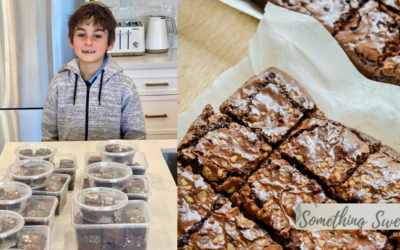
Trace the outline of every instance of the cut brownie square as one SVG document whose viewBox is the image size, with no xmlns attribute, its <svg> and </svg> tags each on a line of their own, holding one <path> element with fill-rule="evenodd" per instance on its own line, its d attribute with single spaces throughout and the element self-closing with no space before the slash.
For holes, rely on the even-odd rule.
<svg viewBox="0 0 400 250">
<path fill-rule="evenodd" d="M 271 150 L 271 146 L 258 138 L 256 134 L 249 129 L 236 123 L 232 122 L 228 128 L 222 128 L 209 132 L 197 142 L 194 146 L 181 150 L 177 155 L 188 164 L 191 165 L 209 181 L 220 183 L 215 185 L 229 193 L 232 193 L 243 184 L 243 179 L 247 177 L 256 168 L 258 163 L 268 156 L 268 154 Z"/>
<path fill-rule="evenodd" d="M 207 104 L 201 113 L 191 125 L 188 130 L 185 136 L 182 140 L 178 146 L 178 150 L 188 147 L 192 145 L 200 138 L 210 131 L 214 130 L 218 128 L 227 127 L 231 121 L 229 117 L 223 114 L 219 113 L 215 114 L 213 109 L 211 105 Z"/>
<path fill-rule="evenodd" d="M 184 240 L 184 237 L 187 237 L 190 232 L 194 231 L 194 226 L 209 216 L 218 197 L 211 188 L 200 175 L 193 173 L 191 167 L 189 166 L 185 168 L 178 166 L 178 240 L 181 245 Z"/>
<path fill-rule="evenodd" d="M 323 24 L 330 33 L 334 33 L 335 23 L 338 22 L 341 16 L 356 8 L 359 8 L 360 4 L 360 0 L 334 0 L 330 1 L 322 0 L 303 0 L 299 1 L 289 0 L 269 0 L 273 3 L 290 10 L 304 14 L 311 15 Z"/>
<path fill-rule="evenodd" d="M 221 198 L 218 202 L 222 207 L 212 213 L 212 215 L 207 219 L 199 230 L 199 231 L 191 235 L 188 244 L 182 247 L 181 249 L 221 249 L 234 250 L 238 249 L 242 250 L 247 249 L 263 249 L 274 250 L 283 249 L 280 245 L 273 241 L 267 232 L 256 225 L 256 223 L 244 217 L 237 207 L 233 207 L 227 198 Z"/>
<path fill-rule="evenodd" d="M 328 187 L 342 184 L 355 170 L 360 162 L 378 147 L 379 141 L 357 130 L 345 127 L 339 123 L 321 118 L 311 118 L 303 122 L 300 126 L 303 130 L 298 129 L 294 131 L 295 133 L 293 137 L 289 137 L 279 148 L 282 154 L 292 160 L 297 162 L 310 173 Z"/>
<path fill-rule="evenodd" d="M 352 176 L 343 184 L 340 186 L 335 188 L 336 194 L 346 202 L 365 203 L 400 203 L 400 163 L 388 155 L 382 152 L 378 152 L 369 156 L 366 162 L 356 170 Z"/>
<path fill-rule="evenodd" d="M 285 73 L 275 68 L 269 68 L 261 74 L 250 79 L 219 107 L 222 112 L 232 116 L 241 123 L 253 129 L 264 137 L 270 143 L 276 143 L 282 140 L 285 135 L 294 127 L 307 112 L 314 110 L 315 106 L 313 100 L 299 84 L 292 78 Z"/>
<path fill-rule="evenodd" d="M 378 68 L 380 59 L 384 56 L 384 52 L 385 48 L 389 42 L 393 42 L 398 39 L 399 33 L 398 29 L 399 25 L 399 20 L 398 16 L 389 10 L 383 5 L 375 1 L 368 1 L 363 7 L 359 9 L 353 17 L 349 19 L 349 22 L 342 27 L 335 37 L 342 46 L 351 60 L 360 72 L 367 77 L 374 79 L 374 75 Z"/>
<path fill-rule="evenodd" d="M 297 203 L 322 203 L 333 202 L 326 196 L 321 187 L 316 181 L 308 178 L 302 174 L 294 167 L 284 160 L 279 158 L 279 154 L 274 154 L 268 162 L 263 163 L 259 169 L 248 178 L 248 187 L 244 187 L 240 193 L 241 197 L 237 197 L 237 193 L 232 196 L 233 200 L 238 204 L 237 199 L 242 202 L 241 206 L 245 209 L 246 215 L 251 218 L 255 217 L 264 222 L 267 226 L 271 227 L 279 238 L 284 241 L 290 238 L 291 231 L 295 230 L 295 221 L 296 217 L 294 208 Z"/>
</svg>

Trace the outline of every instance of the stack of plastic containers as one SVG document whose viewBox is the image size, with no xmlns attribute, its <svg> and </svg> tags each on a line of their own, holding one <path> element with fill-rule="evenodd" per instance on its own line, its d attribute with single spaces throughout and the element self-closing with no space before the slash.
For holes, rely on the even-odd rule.
<svg viewBox="0 0 400 250">
<path fill-rule="evenodd" d="M 97 152 L 93 153 L 87 153 L 85 159 L 85 175 L 82 179 L 81 186 L 81 191 L 75 196 L 72 213 L 72 222 L 75 228 L 79 249 L 146 249 L 147 241 L 150 219 L 149 209 L 146 202 L 149 195 L 149 188 L 147 179 L 144 175 L 147 168 L 147 162 L 144 153 L 138 152 L 138 146 L 127 141 L 117 140 L 100 142 L 97 146 Z"/>
</svg>

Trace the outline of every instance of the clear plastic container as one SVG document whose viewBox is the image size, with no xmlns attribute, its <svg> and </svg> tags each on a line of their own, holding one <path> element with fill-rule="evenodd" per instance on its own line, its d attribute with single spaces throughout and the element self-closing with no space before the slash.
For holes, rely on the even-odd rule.
<svg viewBox="0 0 400 250">
<path fill-rule="evenodd" d="M 125 186 L 125 188 L 124 192 L 128 195 L 128 199 L 131 200 L 142 200 L 147 201 L 149 196 L 149 186 L 147 177 L 146 177 L 142 175 L 133 175 L 128 181 Z"/>
<path fill-rule="evenodd" d="M 19 232 L 17 238 L 17 247 L 21 249 L 38 249 L 49 250 L 50 248 L 50 235 L 51 231 L 49 227 L 47 226 L 42 225 L 39 225 L 35 226 L 24 226 Z"/>
<path fill-rule="evenodd" d="M 135 175 L 144 175 L 148 166 L 147 160 L 144 152 L 137 152 L 134 157 L 133 162 L 129 165 L 128 165 L 132 170 L 132 174 Z"/>
<path fill-rule="evenodd" d="M 41 143 L 27 143 L 29 144 L 24 144 L 16 148 L 15 152 L 19 160 L 23 160 L 30 159 L 40 160 L 53 161 L 54 154 L 56 153 L 57 149 L 48 145 L 49 144 Z"/>
<path fill-rule="evenodd" d="M 33 190 L 32 189 L 32 194 L 35 195 L 44 195 L 53 196 L 57 198 L 58 200 L 58 204 L 56 210 L 56 215 L 59 215 L 66 203 L 67 199 L 68 186 L 71 178 L 69 175 L 63 174 L 54 174 L 50 177 L 50 181 L 43 187 L 39 189 Z"/>
<path fill-rule="evenodd" d="M 72 206 L 72 223 L 75 229 L 78 247 L 79 250 L 88 249 L 103 249 L 110 245 L 110 249 L 146 249 L 149 232 L 149 228 L 151 221 L 150 215 L 147 203 L 143 201 L 138 200 L 136 201 L 129 201 L 123 210 L 120 219 L 112 224 L 86 224 L 79 206 Z M 112 245 L 115 248 L 111 248 Z"/>
<path fill-rule="evenodd" d="M 85 155 L 85 168 L 89 165 L 93 163 L 99 162 L 103 161 L 101 159 L 100 153 L 98 152 L 87 152 Z"/>
<path fill-rule="evenodd" d="M 119 190 L 124 190 L 125 184 L 132 175 L 131 169 L 125 165 L 119 163 L 111 162 L 99 162 L 91 164 L 86 168 L 85 173 L 89 180 L 91 187 L 106 187 L 115 188 Z"/>
<path fill-rule="evenodd" d="M 132 163 L 134 155 L 138 150 L 138 145 L 127 141 L 121 140 L 107 140 L 109 141 L 104 141 L 97 144 L 97 151 L 101 153 L 100 154 L 102 161 L 108 161 L 120 163 L 127 165 L 129 165 Z"/>
<path fill-rule="evenodd" d="M 92 223 L 115 223 L 116 219 L 120 217 L 123 209 L 128 203 L 128 199 L 127 195 L 120 191 L 112 188 L 97 187 L 80 190 L 75 196 L 74 199 L 74 204 L 79 207 L 80 212 L 83 220 Z"/>
<path fill-rule="evenodd" d="M 24 183 L 31 187 L 31 189 L 37 189 L 45 186 L 48 181 L 54 170 L 54 166 L 51 162 L 43 160 L 25 160 L 21 161 L 18 161 L 9 166 L 8 170 L 8 174 L 10 178 L 14 181 L 16 181 Z"/>
<path fill-rule="evenodd" d="M 9 181 L 0 181 L 0 210 L 7 210 L 19 212 L 25 209 L 28 199 L 30 199 L 32 195 L 32 191 L 30 187 L 24 183 L 12 181 L 8 182 Z"/>
<path fill-rule="evenodd" d="M 143 181 L 143 188 L 136 188 L 132 187 L 132 188 L 128 187 L 128 191 L 126 186 L 124 190 L 121 190 L 127 195 L 129 200 L 142 200 L 147 201 L 150 194 L 148 181 L 147 177 L 146 177 L 142 175 L 137 175 L 135 176 L 131 176 L 128 181 L 127 183 L 131 182 L 132 181 L 139 180 Z M 92 187 L 89 182 L 88 178 L 87 177 L 83 177 L 81 183 L 81 189 L 84 189 Z"/>
<path fill-rule="evenodd" d="M 52 196 L 48 196 L 32 195 L 31 199 L 28 201 L 27 206 L 20 214 L 24 216 L 25 221 L 25 225 L 41 225 L 52 226 L 55 217 L 55 213 L 58 203 L 58 199 Z"/>
<path fill-rule="evenodd" d="M 53 161 L 55 169 L 54 168 L 54 173 L 65 174 L 66 174 L 70 175 L 71 179 L 70 184 L 69 182 L 68 190 L 73 190 L 74 188 L 75 179 L 77 166 L 76 161 L 76 156 L 73 154 L 55 154 Z"/>
<path fill-rule="evenodd" d="M 24 218 L 18 213 L 13 211 L 1 210 L 0 211 L 0 247 L 1 249 L 13 247 L 16 243 L 17 239 L 17 235 L 19 231 L 20 231 L 24 224 Z"/>
</svg>

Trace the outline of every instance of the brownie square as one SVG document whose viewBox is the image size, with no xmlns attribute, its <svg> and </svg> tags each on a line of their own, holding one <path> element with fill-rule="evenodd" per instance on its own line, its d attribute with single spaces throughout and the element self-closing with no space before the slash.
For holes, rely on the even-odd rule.
<svg viewBox="0 0 400 250">
<path fill-rule="evenodd" d="M 241 191 L 239 197 L 241 204 L 236 203 L 244 208 L 248 217 L 252 218 L 256 218 L 264 222 L 267 226 L 272 228 L 277 236 L 282 240 L 289 239 L 291 231 L 295 230 L 295 221 L 296 217 L 294 208 L 297 203 L 321 203 L 334 202 L 327 197 L 318 183 L 314 180 L 308 178 L 302 174 L 294 167 L 284 160 L 279 158 L 279 154 L 274 154 L 268 162 L 263 163 L 259 169 L 248 178 L 248 187 L 244 187 Z M 232 196 L 234 201 L 238 193 Z"/>
<path fill-rule="evenodd" d="M 253 170 L 257 168 L 257 164 L 266 157 L 271 150 L 271 146 L 258 138 L 256 134 L 249 129 L 236 123 L 232 122 L 228 128 L 222 128 L 209 132 L 194 145 L 179 152 L 179 156 L 189 164 L 193 166 L 199 172 L 209 181 L 214 182 L 218 189 L 222 190 L 223 187 L 228 188 L 229 193 L 233 192 L 243 184 L 243 180 L 238 182 L 237 179 L 246 178 Z M 225 184 L 222 182 L 229 182 L 229 184 Z"/>
<path fill-rule="evenodd" d="M 400 203 L 400 163 L 396 161 L 393 158 L 382 152 L 378 152 L 369 156 L 366 162 L 356 170 L 352 176 L 343 184 L 340 186 L 335 188 L 336 194 L 346 202 L 363 203 Z"/>
<path fill-rule="evenodd" d="M 280 245 L 273 241 L 267 232 L 261 228 L 253 221 L 248 219 L 241 213 L 237 207 L 233 207 L 227 198 L 222 198 L 217 202 L 223 206 L 212 213 L 212 215 L 208 218 L 197 232 L 191 235 L 188 244 L 181 249 L 225 249 L 229 250 L 240 249 L 283 249 Z"/>
<path fill-rule="evenodd" d="M 296 130 L 294 136 L 285 141 L 279 148 L 283 155 L 298 163 L 316 178 L 328 187 L 342 184 L 356 169 L 359 163 L 367 157 L 370 152 L 375 150 L 379 146 L 379 141 L 361 132 L 346 127 L 336 122 L 317 118 L 313 118 L 314 122 L 307 120 L 302 123 L 309 125 L 300 126 L 303 130 Z"/>
<path fill-rule="evenodd" d="M 228 126 L 231 121 L 229 117 L 223 114 L 219 113 L 215 114 L 213 109 L 211 105 L 207 104 L 204 108 L 201 113 L 191 125 L 188 130 L 184 137 L 178 146 L 178 150 L 188 147 L 192 145 L 200 138 L 210 131 L 220 128 Z"/>
<path fill-rule="evenodd" d="M 250 79 L 219 107 L 222 112 L 232 116 L 241 123 L 259 133 L 270 143 L 273 144 L 281 141 L 288 132 L 297 124 L 307 111 L 312 111 L 315 107 L 313 100 L 299 84 L 292 78 L 285 73 L 275 68 L 270 68 L 260 74 Z"/>
<path fill-rule="evenodd" d="M 379 63 L 380 67 L 375 71 L 375 76 L 376 80 L 384 82 L 388 82 L 393 83 L 400 86 L 400 47 L 399 45 L 400 41 L 398 38 L 397 42 L 392 42 L 387 45 L 384 51 L 384 55 L 382 59 L 381 58 Z"/>
<path fill-rule="evenodd" d="M 190 166 L 184 168 L 178 165 L 178 235 L 178 239 L 181 244 L 184 240 L 183 238 L 188 236 L 187 234 L 193 230 L 195 225 L 199 223 L 207 217 L 211 212 L 218 197 L 214 192 L 210 185 L 206 183 L 201 175 L 194 174 Z"/>
<path fill-rule="evenodd" d="M 304 14 L 310 15 L 320 21 L 331 34 L 334 33 L 335 27 L 335 23 L 340 19 L 343 14 L 347 13 L 351 10 L 359 7 L 361 1 L 355 0 L 333 0 L 329 1 L 323 0 L 304 0 L 300 1 L 290 0 L 271 0 L 271 2 L 287 9 Z"/>
<path fill-rule="evenodd" d="M 398 40 L 399 33 L 398 28 L 398 16 L 379 3 L 374 1 L 370 1 L 357 11 L 353 17 L 349 19 L 348 23 L 343 26 L 335 36 L 335 37 L 342 46 L 351 60 L 360 72 L 369 78 L 374 78 L 374 72 L 378 70 L 380 59 L 384 57 L 384 51 L 387 44 L 394 41 Z"/>
<path fill-rule="evenodd" d="M 46 236 L 40 233 L 28 232 L 23 232 L 18 235 L 17 244 L 18 248 L 25 249 L 45 249 L 47 240 Z"/>
</svg>

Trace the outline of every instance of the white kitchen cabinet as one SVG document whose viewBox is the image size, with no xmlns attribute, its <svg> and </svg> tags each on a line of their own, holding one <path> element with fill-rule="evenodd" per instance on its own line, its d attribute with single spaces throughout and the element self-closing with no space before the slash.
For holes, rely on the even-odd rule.
<svg viewBox="0 0 400 250">
<path fill-rule="evenodd" d="M 145 116 L 147 139 L 177 139 L 177 54 L 176 49 L 170 49 L 168 53 L 162 54 L 146 54 L 142 56 L 118 57 L 112 57 L 123 69 L 125 74 L 132 78 L 138 90 L 142 104 L 143 112 Z"/>
</svg>

